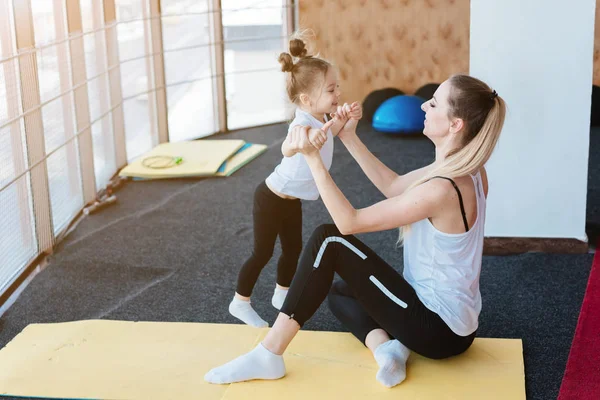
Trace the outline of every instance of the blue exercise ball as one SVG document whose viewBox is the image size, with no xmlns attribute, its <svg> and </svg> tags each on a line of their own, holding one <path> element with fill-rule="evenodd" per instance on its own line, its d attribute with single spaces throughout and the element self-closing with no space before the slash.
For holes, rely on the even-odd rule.
<svg viewBox="0 0 600 400">
<path fill-rule="evenodd" d="M 398 89 L 394 88 L 385 88 L 383 89 L 375 90 L 368 95 L 363 102 L 363 110 L 362 119 L 371 123 L 373 118 L 374 114 L 379 107 L 384 101 L 396 96 L 400 95 L 404 95 L 405 93 Z"/>
<path fill-rule="evenodd" d="M 377 131 L 388 133 L 413 133 L 422 132 L 424 128 L 425 113 L 421 110 L 421 106 L 424 101 L 420 97 L 408 95 L 399 95 L 391 98 L 382 103 L 376 111 L 373 118 L 372 126 Z"/>
</svg>

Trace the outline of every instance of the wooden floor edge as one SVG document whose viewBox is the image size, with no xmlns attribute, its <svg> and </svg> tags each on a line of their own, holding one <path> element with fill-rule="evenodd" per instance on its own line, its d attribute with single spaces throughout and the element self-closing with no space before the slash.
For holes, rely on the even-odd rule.
<svg viewBox="0 0 600 400">
<path fill-rule="evenodd" d="M 556 253 L 573 254 L 584 254 L 589 252 L 589 243 L 584 241 L 568 238 L 530 238 L 508 237 L 485 237 L 484 242 L 484 255 L 502 255 L 519 254 L 531 252 Z"/>
</svg>

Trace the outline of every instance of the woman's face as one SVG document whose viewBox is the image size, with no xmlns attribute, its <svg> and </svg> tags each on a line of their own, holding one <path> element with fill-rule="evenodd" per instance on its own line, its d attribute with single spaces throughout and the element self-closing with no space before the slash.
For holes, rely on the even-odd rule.
<svg viewBox="0 0 600 400">
<path fill-rule="evenodd" d="M 449 81 L 444 81 L 438 88 L 431 99 L 422 104 L 421 108 L 425 113 L 424 134 L 431 139 L 438 137 L 443 137 L 447 135 L 451 127 L 453 122 L 449 117 L 449 109 L 448 98 L 451 86 Z"/>
</svg>

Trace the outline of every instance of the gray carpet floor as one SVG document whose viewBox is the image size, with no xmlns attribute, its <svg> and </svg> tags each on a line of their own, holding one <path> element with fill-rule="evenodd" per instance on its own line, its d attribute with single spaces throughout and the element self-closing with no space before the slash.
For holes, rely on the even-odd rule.
<svg viewBox="0 0 600 400">
<path fill-rule="evenodd" d="M 223 138 L 242 138 L 250 142 L 269 144 L 268 151 L 229 178 L 129 182 L 117 193 L 118 203 L 84 219 L 60 245 L 46 269 L 36 276 L 12 306 L 0 319 L 0 348 L 5 345 L 30 323 L 53 322 L 100 318 L 126 320 L 238 323 L 226 310 L 234 291 L 238 270 L 252 249 L 252 197 L 255 187 L 269 174 L 280 159 L 280 145 L 287 129 L 285 123 L 231 133 Z M 522 255 L 484 257 L 481 279 L 483 306 L 478 337 L 519 338 L 523 339 L 527 398 L 532 399 L 553 399 L 558 393 L 592 262 L 593 254 L 573 255 L 531 253 Z M 433 161 L 433 146 L 425 138 L 381 135 L 364 125 L 359 128 L 363 139 L 370 149 L 394 170 L 403 173 Z M 340 143 L 336 142 L 332 176 L 355 207 L 366 206 L 382 198 Z M 590 236 L 596 235 L 600 220 L 600 132 L 592 131 L 587 219 Z M 269 303 L 275 282 L 275 267 L 280 251 L 277 244 L 274 256 L 261 275 L 253 295 L 253 305 L 265 319 L 272 322 L 277 314 Z M 358 236 L 398 270 L 402 270 L 402 248 L 395 248 L 396 230 Z M 303 234 L 305 242 L 315 226 L 332 221 L 322 202 L 304 202 Z M 324 304 L 304 327 L 309 330 L 345 331 Z"/>
</svg>

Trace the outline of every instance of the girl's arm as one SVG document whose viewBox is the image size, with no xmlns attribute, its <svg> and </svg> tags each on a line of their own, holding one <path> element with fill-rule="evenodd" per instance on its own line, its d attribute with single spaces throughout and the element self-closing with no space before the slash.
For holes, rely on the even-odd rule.
<svg viewBox="0 0 600 400">
<path fill-rule="evenodd" d="M 291 144 L 290 139 L 290 135 L 288 132 L 288 134 L 283 142 L 281 147 L 281 151 L 284 157 L 291 157 L 296 154 L 297 151 L 293 149 L 290 145 Z"/>
<path fill-rule="evenodd" d="M 310 144 L 319 150 L 321 149 L 327 140 L 327 136 L 326 132 L 329 130 L 336 121 L 332 119 L 328 121 L 323 125 L 322 129 L 311 129 L 308 136 L 308 140 Z M 291 157 L 297 153 L 297 149 L 293 148 L 291 142 L 291 138 L 294 127 L 292 127 L 288 133 L 285 139 L 282 144 L 281 150 L 283 155 L 286 157 Z"/>
</svg>

